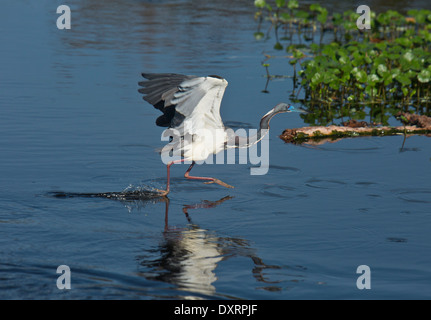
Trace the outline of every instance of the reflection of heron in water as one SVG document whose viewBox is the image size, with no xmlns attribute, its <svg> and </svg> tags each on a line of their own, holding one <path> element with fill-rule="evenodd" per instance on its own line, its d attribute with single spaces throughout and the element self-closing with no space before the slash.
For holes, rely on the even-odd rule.
<svg viewBox="0 0 431 320">
<path fill-rule="evenodd" d="M 78 197 L 95 198 L 106 198 L 119 201 L 127 207 L 130 212 L 132 209 L 143 210 L 147 205 L 161 202 L 165 202 L 165 223 L 162 242 L 158 247 L 145 249 L 143 254 L 137 257 L 141 269 L 138 274 L 150 280 L 160 281 L 175 285 L 179 289 L 191 293 L 185 298 L 196 299 L 203 297 L 213 297 L 218 294 L 213 282 L 217 282 L 216 268 L 222 261 L 239 256 L 250 258 L 253 264 L 250 271 L 257 282 L 263 284 L 262 289 L 270 291 L 279 291 L 283 289 L 282 284 L 288 282 L 297 282 L 302 281 L 305 268 L 301 266 L 288 266 L 268 265 L 259 257 L 246 239 L 239 238 L 218 236 L 215 232 L 204 229 L 193 222 L 188 211 L 195 209 L 206 209 L 215 207 L 234 197 L 227 196 L 216 201 L 204 201 L 200 203 L 189 205 L 184 205 L 182 210 L 188 222 L 187 227 L 183 228 L 173 228 L 169 226 L 169 199 L 165 197 L 153 197 L 154 193 L 148 195 L 137 190 L 129 190 L 121 192 L 99 193 L 80 193 L 52 192 L 48 194 L 57 198 L 74 198 Z"/>
<path fill-rule="evenodd" d="M 150 280 L 155 280 L 164 282 L 174 284 L 181 290 L 193 292 L 195 294 L 185 297 L 191 299 L 197 299 L 196 294 L 201 295 L 212 295 L 216 292 L 216 288 L 211 284 L 218 280 L 214 271 L 218 264 L 223 258 L 219 246 L 218 238 L 207 230 L 199 228 L 196 224 L 193 223 L 188 213 L 188 209 L 207 208 L 212 208 L 232 198 L 233 197 L 227 196 L 217 201 L 203 201 L 202 203 L 191 205 L 184 205 L 183 210 L 188 222 L 188 228 L 173 228 L 169 226 L 169 198 L 165 202 L 165 226 L 163 234 L 163 241 L 158 250 L 161 253 L 153 259 L 147 255 L 143 255 L 138 258 L 141 266 L 148 270 L 143 271 L 139 274 Z M 150 256 L 155 252 L 151 249 Z"/>
<path fill-rule="evenodd" d="M 192 293 L 185 298 L 191 299 L 210 298 L 218 294 L 214 284 L 218 279 L 215 271 L 218 265 L 224 260 L 240 256 L 250 258 L 253 264 L 251 274 L 259 283 L 263 283 L 262 289 L 270 291 L 282 291 L 282 283 L 289 281 L 302 281 L 304 268 L 300 266 L 292 267 L 265 264 L 246 239 L 218 236 L 215 232 L 204 229 L 193 223 L 188 210 L 203 208 L 212 208 L 232 198 L 228 196 L 216 201 L 205 201 L 196 204 L 183 206 L 183 211 L 189 223 L 186 228 L 175 228 L 169 227 L 168 217 L 169 205 L 169 200 L 165 202 L 165 228 L 163 234 L 163 240 L 157 249 L 152 248 L 138 257 L 139 262 L 142 269 L 139 274 L 150 280 L 160 281 L 176 285 L 178 289 Z M 275 280 L 270 279 L 275 275 Z"/>
</svg>

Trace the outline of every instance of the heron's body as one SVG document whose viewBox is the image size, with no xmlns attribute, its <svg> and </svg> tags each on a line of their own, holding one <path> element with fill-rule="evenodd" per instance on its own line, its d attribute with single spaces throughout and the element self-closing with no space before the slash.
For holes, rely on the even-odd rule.
<svg viewBox="0 0 431 320">
<path fill-rule="evenodd" d="M 169 170 L 172 163 L 182 162 L 186 160 L 193 161 L 186 173 L 185 177 L 190 179 L 205 180 L 209 183 L 216 183 L 228 187 L 233 187 L 217 179 L 208 177 L 190 177 L 189 173 L 195 162 L 206 159 L 211 155 L 230 147 L 250 146 L 249 138 L 231 136 L 226 129 L 220 115 L 221 102 L 228 82 L 219 76 L 196 77 L 169 73 L 155 74 L 143 73 L 142 75 L 147 81 L 138 82 L 142 88 L 138 91 L 144 94 L 144 99 L 162 112 L 163 114 L 157 118 L 156 122 L 158 126 L 171 128 L 178 135 L 181 141 L 173 140 L 168 145 L 171 149 L 173 156 L 182 156 L 181 160 L 174 161 L 168 164 L 168 177 L 167 190 L 162 191 L 163 196 L 169 192 Z M 282 102 L 266 114 L 261 120 L 258 138 L 252 141 L 258 142 L 267 131 L 270 120 L 276 113 L 292 111 L 293 108 Z M 262 133 L 263 128 L 266 132 Z"/>
</svg>

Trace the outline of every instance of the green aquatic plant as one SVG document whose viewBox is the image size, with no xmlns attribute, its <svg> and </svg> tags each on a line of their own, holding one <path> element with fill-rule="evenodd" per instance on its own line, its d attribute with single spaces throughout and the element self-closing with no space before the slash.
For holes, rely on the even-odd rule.
<svg viewBox="0 0 431 320">
<path fill-rule="evenodd" d="M 368 113 L 371 122 L 387 123 L 389 118 L 401 110 L 430 115 L 431 63 L 431 10 L 411 10 L 405 15 L 393 10 L 380 13 L 371 13 L 371 30 L 360 31 L 356 24 L 359 14 L 350 10 L 343 13 L 329 14 L 327 9 L 318 4 L 302 6 L 296 0 L 284 1 L 274 1 L 255 0 L 261 28 L 264 21 L 271 21 L 265 38 L 269 39 L 271 30 L 276 30 L 276 44 L 273 49 L 281 50 L 287 48 L 289 63 L 294 67 L 292 100 L 301 102 L 314 112 L 303 116 L 308 123 L 319 124 L 331 123 L 335 119 L 363 119 Z M 266 59 L 266 70 L 268 79 L 270 78 L 269 59 Z M 294 33 L 298 34 L 298 42 L 294 42 Z M 286 37 L 278 36 L 284 32 Z"/>
</svg>

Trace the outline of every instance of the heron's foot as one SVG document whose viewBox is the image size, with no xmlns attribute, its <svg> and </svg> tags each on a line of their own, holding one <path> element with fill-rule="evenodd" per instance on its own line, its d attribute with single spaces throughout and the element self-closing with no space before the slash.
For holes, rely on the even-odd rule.
<svg viewBox="0 0 431 320">
<path fill-rule="evenodd" d="M 169 190 L 163 190 L 155 188 L 155 190 L 158 194 L 159 193 L 160 196 L 163 197 L 167 196 L 169 192 Z"/>
<path fill-rule="evenodd" d="M 234 188 L 234 186 L 232 186 L 218 179 L 214 178 L 211 179 L 213 180 L 206 182 L 203 183 L 208 184 L 216 183 L 227 188 Z"/>
</svg>

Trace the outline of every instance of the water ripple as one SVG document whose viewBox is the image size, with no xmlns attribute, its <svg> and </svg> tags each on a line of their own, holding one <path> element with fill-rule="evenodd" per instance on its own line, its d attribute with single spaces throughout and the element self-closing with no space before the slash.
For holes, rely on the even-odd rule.
<svg viewBox="0 0 431 320">
<path fill-rule="evenodd" d="M 298 194 L 298 190 L 295 187 L 279 185 L 264 185 L 259 191 L 259 193 L 263 195 L 277 198 L 290 199 L 295 199 L 299 197 L 305 197 L 308 195 L 302 193 Z"/>
<path fill-rule="evenodd" d="M 307 186 L 312 188 L 325 189 L 329 189 L 343 187 L 347 184 L 343 181 L 332 179 L 325 179 L 313 178 L 308 180 L 305 184 Z"/>
<path fill-rule="evenodd" d="M 427 189 L 423 189 L 417 188 L 419 189 L 397 189 L 391 190 L 391 192 L 396 194 L 398 198 L 404 201 L 412 203 L 431 203 L 431 190 Z"/>
</svg>

